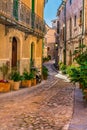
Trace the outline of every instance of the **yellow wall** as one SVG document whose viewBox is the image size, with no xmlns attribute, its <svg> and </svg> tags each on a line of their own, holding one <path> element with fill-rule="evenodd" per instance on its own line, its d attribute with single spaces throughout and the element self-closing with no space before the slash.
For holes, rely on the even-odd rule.
<svg viewBox="0 0 87 130">
<path fill-rule="evenodd" d="M 22 2 L 30 8 L 31 8 L 31 0 L 22 0 Z"/>
<path fill-rule="evenodd" d="M 37 13 L 42 19 L 43 17 L 43 13 L 44 5 L 43 7 L 44 1 L 45 0 L 37 0 Z"/>
<path fill-rule="evenodd" d="M 15 37 L 17 41 L 17 61 L 19 61 L 20 62 L 19 67 L 20 73 L 22 73 L 25 67 L 26 68 L 27 68 L 28 72 L 30 68 L 31 50 L 31 44 L 33 41 L 34 45 L 34 54 L 35 66 L 39 68 L 41 72 L 42 64 L 42 38 L 36 38 L 38 37 L 32 34 L 28 34 L 27 38 L 25 40 L 25 32 L 22 31 L 18 29 L 13 28 L 9 28 L 7 32 L 7 35 L 5 35 L 5 25 L 0 24 L 0 65 L 1 67 L 2 63 L 6 63 L 6 61 L 9 61 L 10 65 L 11 68 L 12 56 L 12 38 Z M 43 1 L 45 0 L 35 0 L 36 5 L 35 6 L 35 10 L 36 14 L 40 16 L 41 17 L 43 17 L 43 7 L 44 9 Z M 31 7 L 31 0 L 23 0 L 21 1 L 29 7 Z"/>
<path fill-rule="evenodd" d="M 9 41 L 7 36 L 5 36 L 5 26 L 0 24 L 0 59 L 4 59 L 3 58 L 7 59 L 9 56 L 9 54 L 7 50 L 9 49 Z"/>
<path fill-rule="evenodd" d="M 35 13 L 41 17 L 42 19 L 43 15 L 44 4 L 44 0 L 35 0 Z M 31 5 L 32 0 L 22 0 L 22 2 L 30 8 L 31 8 L 32 4 Z"/>
</svg>

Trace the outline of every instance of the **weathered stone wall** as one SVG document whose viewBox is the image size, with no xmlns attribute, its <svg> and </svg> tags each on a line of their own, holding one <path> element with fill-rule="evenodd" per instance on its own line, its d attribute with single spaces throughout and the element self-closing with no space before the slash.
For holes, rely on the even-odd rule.
<svg viewBox="0 0 87 130">
<path fill-rule="evenodd" d="M 73 63 L 73 57 L 70 57 L 70 54 L 73 54 L 73 52 L 76 46 L 77 47 L 79 44 L 81 40 L 81 44 L 83 39 L 83 43 L 84 41 L 82 34 L 83 25 L 85 24 L 86 26 L 85 21 L 80 24 L 80 11 L 83 10 L 83 0 L 73 0 L 71 5 L 70 6 L 70 2 L 71 1 L 67 0 L 66 5 L 66 61 L 67 65 L 71 63 L 69 62 Z M 59 52 L 59 56 L 61 60 L 62 62 L 63 60 L 64 55 L 63 52 L 64 47 L 63 34 L 63 28 L 65 28 L 65 18 L 64 9 L 64 5 L 63 8 L 61 4 L 61 10 L 59 15 L 59 19 L 58 17 L 60 24 L 60 40 L 59 38 L 60 42 Z M 83 16 L 86 16 L 86 11 L 87 5 L 86 7 L 87 2 L 85 1 L 86 2 L 85 7 L 85 15 Z M 75 21 L 75 15 L 76 17 L 76 26 L 74 25 Z M 70 18 L 71 20 L 71 27 L 73 28 L 70 28 Z M 70 37 L 70 30 L 71 29 L 72 34 Z M 69 60 L 71 59 L 72 61 Z"/>
<path fill-rule="evenodd" d="M 45 36 L 47 49 L 47 55 L 50 55 L 52 59 L 54 58 L 55 44 L 56 40 L 55 42 L 55 37 L 56 29 L 50 28 L 49 28 Z"/>
</svg>

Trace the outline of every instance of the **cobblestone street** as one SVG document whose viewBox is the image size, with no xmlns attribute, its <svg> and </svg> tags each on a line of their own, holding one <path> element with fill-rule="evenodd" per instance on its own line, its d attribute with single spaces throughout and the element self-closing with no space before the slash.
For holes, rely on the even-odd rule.
<svg viewBox="0 0 87 130">
<path fill-rule="evenodd" d="M 21 90 L 8 93 L 0 95 L 0 130 L 67 130 L 68 126 L 69 123 L 72 116 L 73 110 L 74 91 L 74 86 L 70 83 L 51 75 L 50 74 L 47 81 L 42 81 L 42 83 L 36 86 L 30 88 L 22 89 Z"/>
</svg>

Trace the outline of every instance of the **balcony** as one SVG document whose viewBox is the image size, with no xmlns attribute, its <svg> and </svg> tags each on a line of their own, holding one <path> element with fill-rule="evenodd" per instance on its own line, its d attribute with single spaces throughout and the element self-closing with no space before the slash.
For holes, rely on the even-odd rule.
<svg viewBox="0 0 87 130">
<path fill-rule="evenodd" d="M 38 14 L 32 13 L 32 12 L 30 8 L 28 7 L 22 2 L 15 3 L 15 1 L 11 0 L 0 0 L 0 23 L 1 23 L 9 27 L 13 28 L 13 27 L 18 29 L 28 34 L 30 34 L 35 35 L 39 37 L 43 37 L 44 36 L 45 28 L 45 24 L 44 20 L 37 15 Z"/>
</svg>

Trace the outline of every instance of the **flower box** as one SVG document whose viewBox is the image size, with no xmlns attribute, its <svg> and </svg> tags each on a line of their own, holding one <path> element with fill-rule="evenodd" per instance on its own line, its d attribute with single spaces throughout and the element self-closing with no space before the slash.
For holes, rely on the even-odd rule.
<svg viewBox="0 0 87 130">
<path fill-rule="evenodd" d="M 13 90 L 19 90 L 20 86 L 20 81 L 14 81 L 13 84 Z"/>
<path fill-rule="evenodd" d="M 22 87 L 31 87 L 31 80 L 23 80 L 22 83 Z"/>
<path fill-rule="evenodd" d="M 9 92 L 10 90 L 10 83 L 9 82 L 3 83 L 5 82 L 0 82 L 0 92 Z"/>
</svg>

